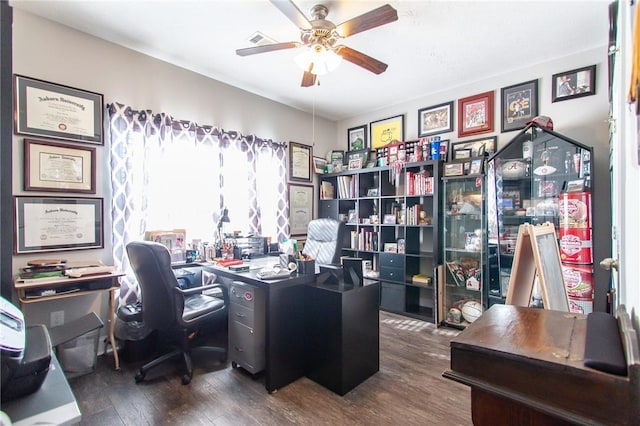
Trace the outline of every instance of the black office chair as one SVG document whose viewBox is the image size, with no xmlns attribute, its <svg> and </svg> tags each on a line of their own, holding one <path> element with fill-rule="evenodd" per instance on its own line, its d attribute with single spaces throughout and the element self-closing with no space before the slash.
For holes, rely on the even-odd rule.
<svg viewBox="0 0 640 426">
<path fill-rule="evenodd" d="M 327 218 L 319 218 L 309 222 L 308 226 L 307 237 L 302 253 L 308 255 L 312 258 L 320 265 L 339 265 L 345 229 L 345 223 L 338 220 Z"/>
<path fill-rule="evenodd" d="M 169 343 L 178 343 L 178 348 L 155 359 L 141 367 L 135 378 L 137 383 L 143 380 L 150 369 L 164 362 L 181 356 L 187 369 L 182 378 L 182 385 L 190 383 L 193 372 L 190 349 L 195 340 L 207 326 L 211 327 L 213 321 L 218 321 L 222 330 L 227 329 L 228 293 L 226 287 L 220 284 L 213 284 L 182 289 L 171 267 L 171 257 L 166 247 L 158 243 L 143 241 L 129 243 L 126 248 L 130 264 L 141 287 L 142 309 L 142 320 L 147 327 L 158 332 Z M 198 348 L 210 350 L 222 355 L 222 362 L 226 362 L 228 348 L 224 347 L 202 346 Z M 204 294 L 204 290 L 221 289 L 222 298 Z"/>
</svg>

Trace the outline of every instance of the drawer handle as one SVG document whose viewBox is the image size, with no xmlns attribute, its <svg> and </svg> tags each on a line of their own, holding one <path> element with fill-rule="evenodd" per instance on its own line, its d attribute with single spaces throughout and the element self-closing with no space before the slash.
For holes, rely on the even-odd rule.
<svg viewBox="0 0 640 426">
<path fill-rule="evenodd" d="M 245 317 L 245 315 L 241 313 L 236 313 L 236 316 L 239 317 Z"/>
<path fill-rule="evenodd" d="M 238 352 L 244 352 L 244 350 L 243 349 L 236 346 L 234 346 L 234 349 Z"/>
</svg>

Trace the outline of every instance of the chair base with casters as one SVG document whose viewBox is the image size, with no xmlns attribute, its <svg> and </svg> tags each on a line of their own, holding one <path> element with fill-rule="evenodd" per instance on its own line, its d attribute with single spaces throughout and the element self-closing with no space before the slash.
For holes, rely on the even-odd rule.
<svg viewBox="0 0 640 426">
<path fill-rule="evenodd" d="M 171 257 L 166 247 L 157 243 L 144 241 L 128 243 L 127 250 L 129 261 L 141 288 L 142 310 L 142 322 L 157 334 L 160 340 L 173 345 L 172 350 L 143 365 L 135 377 L 136 384 L 141 382 L 150 370 L 167 361 L 181 358 L 184 369 L 182 384 L 189 384 L 193 375 L 192 350 L 200 349 L 219 354 L 222 362 L 227 363 L 227 346 L 194 346 L 200 339 L 215 331 L 226 331 L 229 299 L 227 288 L 223 285 L 218 283 L 181 289 L 171 267 Z M 221 293 L 221 297 L 212 295 L 213 290 Z"/>
<path fill-rule="evenodd" d="M 194 333 L 182 330 L 177 332 L 181 334 L 179 346 L 169 352 L 162 355 L 143 365 L 135 376 L 136 383 L 143 381 L 150 370 L 161 364 L 181 358 L 184 368 L 184 372 L 181 378 L 181 383 L 185 385 L 189 384 L 193 376 L 193 364 L 191 356 L 191 351 L 203 351 L 210 352 L 221 355 L 219 361 L 226 364 L 227 358 L 227 350 L 225 347 L 207 346 L 198 346 L 191 348 L 191 342 L 189 336 Z"/>
</svg>

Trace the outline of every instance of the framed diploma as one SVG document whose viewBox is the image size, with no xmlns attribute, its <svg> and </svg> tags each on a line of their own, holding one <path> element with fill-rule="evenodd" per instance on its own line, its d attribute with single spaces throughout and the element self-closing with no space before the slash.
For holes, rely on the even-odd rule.
<svg viewBox="0 0 640 426">
<path fill-rule="evenodd" d="M 53 138 L 102 145 L 103 141 L 103 96 L 100 94 L 31 78 L 15 74 L 14 95 L 15 123 L 15 132 L 19 134 Z"/>
<path fill-rule="evenodd" d="M 14 196 L 15 218 L 15 235 L 14 254 L 100 248 L 104 248 L 103 231 L 103 198 L 66 198 Z"/>
<path fill-rule="evenodd" d="M 294 180 L 311 182 L 312 178 L 311 170 L 312 148 L 311 146 L 301 144 L 294 142 L 289 142 L 289 163 L 290 161 L 289 179 Z"/>
<path fill-rule="evenodd" d="M 96 149 L 92 147 L 77 146 L 66 144 L 32 140 L 24 138 L 24 191 L 73 192 L 95 194 L 96 176 L 95 168 L 96 154 Z"/>
<path fill-rule="evenodd" d="M 313 186 L 300 185 L 296 184 L 289 184 L 288 192 L 289 198 L 289 214 L 290 236 L 302 235 L 306 235 L 308 224 L 311 220 L 313 214 L 314 200 L 313 196 L 314 190 Z"/>
</svg>

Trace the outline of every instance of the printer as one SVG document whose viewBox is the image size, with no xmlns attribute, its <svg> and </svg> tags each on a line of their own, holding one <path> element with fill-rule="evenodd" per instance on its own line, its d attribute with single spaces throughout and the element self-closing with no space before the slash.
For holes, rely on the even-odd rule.
<svg viewBox="0 0 640 426">
<path fill-rule="evenodd" d="M 2 402 L 6 402 L 19 397 L 27 395 L 36 391 L 40 388 L 46 377 L 50 367 L 52 348 L 48 330 L 43 324 L 26 327 L 23 314 L 18 308 L 4 298 L 0 296 L 0 364 L 1 374 L 0 385 Z"/>
</svg>

